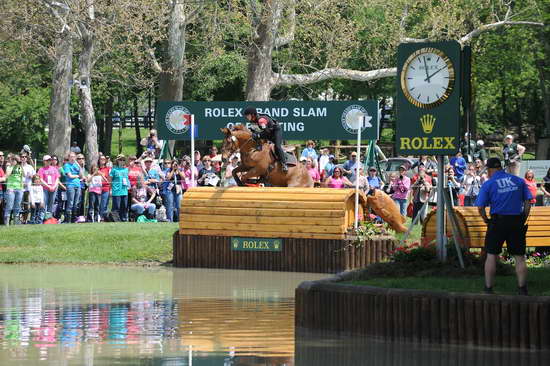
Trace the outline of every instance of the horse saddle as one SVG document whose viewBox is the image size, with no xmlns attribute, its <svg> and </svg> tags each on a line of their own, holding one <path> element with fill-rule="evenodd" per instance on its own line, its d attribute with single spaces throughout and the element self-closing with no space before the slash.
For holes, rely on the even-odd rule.
<svg viewBox="0 0 550 366">
<path fill-rule="evenodd" d="M 291 147 L 283 146 L 283 150 L 285 151 L 286 157 L 286 162 L 288 166 L 296 166 L 298 163 L 296 157 L 293 152 L 295 147 Z M 277 161 L 277 157 L 275 153 L 275 148 L 274 144 L 270 144 L 270 152 L 273 158 Z"/>
</svg>

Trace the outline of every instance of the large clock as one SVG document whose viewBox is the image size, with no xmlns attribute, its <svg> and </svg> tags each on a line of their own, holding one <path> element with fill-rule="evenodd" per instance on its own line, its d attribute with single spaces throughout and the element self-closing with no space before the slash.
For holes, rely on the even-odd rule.
<svg viewBox="0 0 550 366">
<path fill-rule="evenodd" d="M 414 105 L 421 108 L 432 108 L 437 106 L 444 102 L 451 94 L 453 90 L 455 79 L 455 70 L 451 61 L 444 52 L 436 48 L 430 47 L 425 47 L 417 50 L 411 54 L 406 60 L 403 65 L 400 77 L 402 90 L 407 100 Z"/>
</svg>

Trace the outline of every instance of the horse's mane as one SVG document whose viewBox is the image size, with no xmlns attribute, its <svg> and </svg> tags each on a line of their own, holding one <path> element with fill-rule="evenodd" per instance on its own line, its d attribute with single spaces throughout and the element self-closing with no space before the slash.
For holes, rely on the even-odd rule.
<svg viewBox="0 0 550 366">
<path fill-rule="evenodd" d="M 234 125 L 232 129 L 234 131 L 243 131 L 250 132 L 250 130 L 245 126 L 247 125 Z"/>
</svg>

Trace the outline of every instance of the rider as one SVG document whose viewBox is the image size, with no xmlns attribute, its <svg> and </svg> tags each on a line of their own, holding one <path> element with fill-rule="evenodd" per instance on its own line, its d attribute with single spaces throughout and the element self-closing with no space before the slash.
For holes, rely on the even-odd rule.
<svg viewBox="0 0 550 366">
<path fill-rule="evenodd" d="M 288 172 L 288 167 L 286 161 L 286 155 L 283 150 L 281 145 L 282 143 L 282 131 L 281 127 L 277 122 L 267 115 L 263 114 L 258 114 L 256 108 L 252 107 L 245 108 L 244 114 L 245 118 L 250 122 L 257 124 L 260 128 L 262 132 L 254 132 L 252 137 L 256 139 L 260 138 L 268 140 L 274 143 L 275 147 L 275 154 L 281 164 L 283 172 Z"/>
</svg>

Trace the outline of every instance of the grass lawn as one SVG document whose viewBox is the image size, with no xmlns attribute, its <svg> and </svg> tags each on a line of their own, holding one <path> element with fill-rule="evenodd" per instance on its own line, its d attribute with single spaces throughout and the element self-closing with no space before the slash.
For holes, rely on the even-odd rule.
<svg viewBox="0 0 550 366">
<path fill-rule="evenodd" d="M 172 260 L 172 235 L 178 228 L 178 223 L 90 223 L 88 224 L 46 225 L 24 225 L 5 227 L 0 227 L 0 263 L 113 263 L 122 264 L 161 263 Z"/>
<path fill-rule="evenodd" d="M 389 288 L 410 289 L 414 289 L 436 291 L 457 292 L 478 293 L 482 292 L 484 284 L 483 276 L 465 276 L 461 277 L 457 276 L 451 277 L 429 276 L 427 277 L 410 277 L 396 278 L 382 277 L 366 280 L 345 282 L 349 284 L 364 285 Z M 530 295 L 537 295 L 550 296 L 550 268 L 529 268 L 528 286 Z M 513 295 L 517 294 L 516 276 L 497 276 L 494 291 L 497 294 L 502 294 Z"/>
<path fill-rule="evenodd" d="M 126 156 L 132 155 L 136 155 L 136 143 L 135 128 L 123 128 L 121 129 L 113 129 L 113 132 L 111 146 L 111 154 L 114 156 L 118 155 L 120 152 Z M 141 128 L 141 137 L 147 137 L 149 130 L 147 129 Z M 120 141 L 119 138 L 119 132 L 120 134 Z"/>
</svg>

